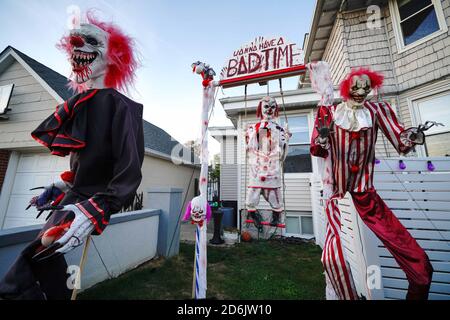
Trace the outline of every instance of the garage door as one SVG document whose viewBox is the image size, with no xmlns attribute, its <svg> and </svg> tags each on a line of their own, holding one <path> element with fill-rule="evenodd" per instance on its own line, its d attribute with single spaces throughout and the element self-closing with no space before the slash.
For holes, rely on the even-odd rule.
<svg viewBox="0 0 450 320">
<path fill-rule="evenodd" d="M 35 219 L 37 212 L 35 208 L 31 208 L 25 211 L 31 197 L 38 194 L 43 191 L 30 191 L 29 189 L 35 187 L 48 185 L 55 181 L 59 177 L 60 173 L 69 169 L 69 157 L 64 158 L 50 155 L 43 153 L 24 153 L 20 155 L 12 190 L 7 208 L 6 217 L 4 222 L 3 229 L 45 223 L 45 212 L 38 221 Z"/>
</svg>

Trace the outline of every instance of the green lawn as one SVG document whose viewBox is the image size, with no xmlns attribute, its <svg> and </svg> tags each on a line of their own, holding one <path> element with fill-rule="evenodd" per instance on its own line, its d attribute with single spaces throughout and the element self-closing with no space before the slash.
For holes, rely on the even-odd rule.
<svg viewBox="0 0 450 320">
<path fill-rule="evenodd" d="M 208 246 L 208 285 L 207 298 L 212 299 L 324 299 L 325 283 L 320 260 L 321 249 L 313 244 L 287 244 L 276 241 L 244 243 L 228 248 Z M 190 299 L 192 287 L 192 272 L 194 248 L 192 244 L 181 243 L 180 248 L 180 255 L 169 259 L 156 259 L 115 279 L 106 281 L 80 294 L 78 298 L 83 300 L 92 299 Z"/>
</svg>

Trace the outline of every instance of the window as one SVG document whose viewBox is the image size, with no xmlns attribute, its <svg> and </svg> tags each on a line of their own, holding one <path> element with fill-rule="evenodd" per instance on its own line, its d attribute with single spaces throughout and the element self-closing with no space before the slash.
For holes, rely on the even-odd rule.
<svg viewBox="0 0 450 320">
<path fill-rule="evenodd" d="M 0 86 L 0 118 L 3 119 L 9 119 L 5 115 L 10 109 L 8 108 L 9 104 L 12 94 L 14 88 L 14 84 L 9 84 L 11 85 Z"/>
<path fill-rule="evenodd" d="M 289 141 L 289 149 L 287 157 L 284 164 L 284 173 L 308 173 L 312 172 L 312 164 L 310 152 L 309 130 L 308 119 L 308 115 L 303 115 L 299 116 L 292 116 L 288 117 L 289 127 L 289 131 L 293 134 Z M 284 118 L 281 121 L 282 126 L 284 126 Z"/>
<path fill-rule="evenodd" d="M 394 13 L 393 16 L 395 21 L 394 26 L 396 30 L 399 42 L 400 49 L 404 48 L 413 44 L 420 43 L 429 39 L 434 35 L 436 35 L 441 31 L 446 31 L 447 29 L 440 4 L 440 0 L 396 0 L 393 9 Z"/>
<path fill-rule="evenodd" d="M 290 236 L 305 237 L 313 237 L 314 235 L 312 216 L 286 215 L 286 235 Z"/>
<path fill-rule="evenodd" d="M 428 120 L 433 120 L 443 124 L 445 126 L 433 127 L 426 132 L 426 139 L 425 148 L 426 156 L 450 156 L 450 144 L 447 142 L 450 141 L 450 113 L 448 109 L 450 105 L 450 91 L 437 96 L 429 97 L 415 101 L 416 113 L 418 117 L 418 122 L 423 123 Z"/>
</svg>

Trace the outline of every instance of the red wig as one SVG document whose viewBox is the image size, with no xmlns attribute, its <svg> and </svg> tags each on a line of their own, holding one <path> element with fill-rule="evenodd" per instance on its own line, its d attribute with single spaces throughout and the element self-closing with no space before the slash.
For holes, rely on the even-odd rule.
<svg viewBox="0 0 450 320">
<path fill-rule="evenodd" d="M 340 95 L 344 100 L 348 100 L 350 97 L 350 89 L 352 84 L 352 80 L 354 76 L 359 76 L 366 75 L 370 78 L 371 84 L 371 88 L 376 90 L 382 86 L 384 78 L 382 74 L 375 72 L 367 68 L 360 68 L 358 69 L 353 69 L 341 83 L 340 86 Z"/>
<path fill-rule="evenodd" d="M 88 11 L 86 15 L 88 23 L 92 24 L 109 34 L 108 40 L 107 63 L 107 69 L 104 82 L 105 86 L 119 90 L 126 90 L 128 86 L 133 84 L 134 80 L 135 72 L 138 66 L 134 41 L 132 38 L 122 32 L 119 27 L 112 23 L 101 22 L 93 15 L 92 11 Z M 70 37 L 64 36 L 57 46 L 57 47 L 71 54 L 73 47 L 70 41 Z"/>
<path fill-rule="evenodd" d="M 262 110 L 262 102 L 264 101 L 260 101 L 257 108 L 256 112 L 256 116 L 261 119 L 263 119 Z M 276 108 L 274 113 L 274 117 L 277 118 L 279 115 L 279 107 L 277 103 L 275 101 Z"/>
</svg>

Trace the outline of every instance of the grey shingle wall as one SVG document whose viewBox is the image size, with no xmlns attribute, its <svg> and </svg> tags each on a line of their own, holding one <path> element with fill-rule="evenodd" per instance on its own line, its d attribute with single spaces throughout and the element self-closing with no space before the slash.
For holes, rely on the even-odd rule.
<svg viewBox="0 0 450 320">
<path fill-rule="evenodd" d="M 383 20 L 380 28 L 368 29 L 366 22 L 368 17 L 365 10 L 339 14 L 338 15 L 322 60 L 328 61 L 331 65 L 333 81 L 338 84 L 348 70 L 353 67 L 368 66 L 383 73 L 385 77 L 385 82 L 383 90 L 385 94 L 400 92 L 440 79 L 450 74 L 450 31 L 415 47 L 399 53 L 393 28 L 393 22 L 388 5 L 382 9 Z M 441 0 L 442 6 L 448 26 L 450 24 L 450 0 Z M 396 85 L 398 83 L 398 91 Z"/>
<path fill-rule="evenodd" d="M 386 7 L 387 18 L 387 22 L 389 37 L 393 54 L 393 61 L 399 84 L 399 91 L 403 91 L 414 88 L 419 86 L 442 78 L 450 74 L 450 33 L 449 31 L 426 42 L 400 53 L 395 40 L 395 34 L 392 26 L 393 21 Z M 441 4 L 448 27 L 450 24 L 450 0 L 442 0 Z"/>
<path fill-rule="evenodd" d="M 323 60 L 329 63 L 333 82 L 336 86 L 343 79 L 350 69 L 347 48 L 344 44 L 345 42 L 343 36 L 343 23 L 342 19 L 337 19 L 336 24 L 335 24 L 331 33 L 329 41 L 324 53 Z"/>
<path fill-rule="evenodd" d="M 365 10 L 350 12 L 345 12 L 338 15 L 322 59 L 331 64 L 332 79 L 336 86 L 352 68 L 363 66 L 369 66 L 374 70 L 383 73 L 385 77 L 385 82 L 381 92 L 383 99 L 391 102 L 396 102 L 396 108 L 401 122 L 406 126 L 412 126 L 412 119 L 410 107 L 408 100 L 411 96 L 427 89 L 433 83 L 439 81 L 450 81 L 450 31 L 433 38 L 426 42 L 402 52 L 398 51 L 393 25 L 393 21 L 388 5 L 381 9 L 383 18 L 379 29 L 369 29 L 366 22 L 368 17 Z M 378 156 L 392 155 L 394 151 L 388 142 L 388 153 L 380 138 L 377 144 L 377 152 Z M 447 24 L 450 27 L 450 0 L 442 0 L 441 4 Z"/>
<path fill-rule="evenodd" d="M 342 32 L 347 40 L 347 48 L 349 60 L 349 64 L 351 68 L 362 67 L 360 66 L 370 67 L 374 70 L 383 73 L 385 80 L 382 93 L 390 93 L 396 91 L 395 78 L 390 50 L 390 45 L 386 31 L 384 21 L 382 21 L 379 28 L 368 28 L 367 23 L 367 12 L 365 10 L 361 11 L 344 14 L 344 23 Z"/>
</svg>

